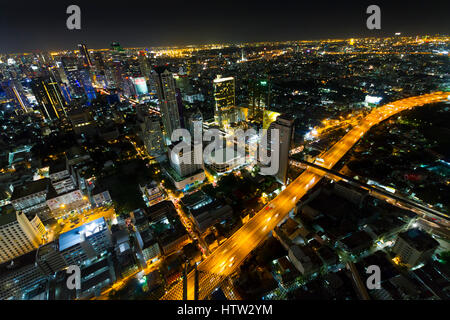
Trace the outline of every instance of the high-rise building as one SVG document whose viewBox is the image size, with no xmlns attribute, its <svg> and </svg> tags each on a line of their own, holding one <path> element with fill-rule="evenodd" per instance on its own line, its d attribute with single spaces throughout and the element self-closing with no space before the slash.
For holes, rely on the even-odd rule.
<svg viewBox="0 0 450 320">
<path fill-rule="evenodd" d="M 81 97 L 85 95 L 90 103 L 96 96 L 95 89 L 93 88 L 91 76 L 88 67 L 80 66 L 76 58 L 70 57 L 63 57 L 61 60 L 69 85 L 72 97 Z"/>
<path fill-rule="evenodd" d="M 151 73 L 151 69 L 149 61 L 144 51 L 140 51 L 138 55 L 138 58 L 140 71 L 143 77 L 148 80 L 150 77 Z"/>
<path fill-rule="evenodd" d="M 235 80 L 233 77 L 229 77 L 223 78 L 219 75 L 217 75 L 217 78 L 213 80 L 214 88 L 214 92 L 215 106 L 214 115 L 215 121 L 219 126 L 223 127 L 223 110 L 227 108 L 235 105 Z"/>
<path fill-rule="evenodd" d="M 0 215 L 0 263 L 2 263 L 29 252 L 39 247 L 43 240 L 46 230 L 38 216 L 36 215 L 33 219 L 29 220 L 25 213 L 15 210 L 11 208 Z"/>
<path fill-rule="evenodd" d="M 49 120 L 55 120 L 67 115 L 66 112 L 66 102 L 61 92 L 59 85 L 53 77 L 41 77 L 36 79 L 32 83 L 32 90 L 34 94 L 39 105 L 39 109 L 44 117 Z"/>
<path fill-rule="evenodd" d="M 256 81 L 251 81 L 249 87 L 249 118 L 259 123 L 263 123 L 263 115 L 264 111 L 269 107 L 270 103 L 270 83 L 266 80 L 260 80 Z"/>
<path fill-rule="evenodd" d="M 106 66 L 105 63 L 103 59 L 102 53 L 98 51 L 99 52 L 94 52 L 93 57 L 94 66 L 96 67 L 97 71 L 105 70 Z"/>
<path fill-rule="evenodd" d="M 118 42 L 112 42 L 110 46 L 110 49 L 114 51 L 123 51 L 122 47 L 121 46 Z"/>
<path fill-rule="evenodd" d="M 146 148 L 148 154 L 153 157 L 157 157 L 165 154 L 166 147 L 165 147 L 163 135 L 162 133 L 160 120 L 159 116 L 146 116 L 141 124 L 141 129 L 142 139 Z"/>
<path fill-rule="evenodd" d="M 61 61 L 65 75 L 67 79 L 72 98 L 76 98 L 82 96 L 84 92 L 80 78 L 80 72 L 79 74 L 80 67 L 76 58 L 72 57 L 61 57 Z"/>
<path fill-rule="evenodd" d="M 164 130 L 165 141 L 167 145 L 171 145 L 171 137 L 174 130 L 181 127 L 179 108 L 177 98 L 175 83 L 172 73 L 166 67 L 156 67 L 152 72 L 152 76 L 156 85 L 158 99 Z"/>
<path fill-rule="evenodd" d="M 78 47 L 80 53 L 83 57 L 84 65 L 89 68 L 93 65 L 87 48 L 85 44 L 79 44 Z"/>
<path fill-rule="evenodd" d="M 273 156 L 278 156 L 279 160 L 279 165 L 278 170 L 275 176 L 280 183 L 286 184 L 288 175 L 289 161 L 289 152 L 291 148 L 294 135 L 294 120 L 291 115 L 283 114 L 277 117 L 276 121 L 272 122 L 269 127 L 267 132 L 268 136 L 268 149 L 271 153 L 271 157 L 273 158 L 272 153 L 278 149 L 278 154 Z M 279 135 L 279 141 L 278 148 L 275 148 L 274 145 L 276 142 L 271 134 L 272 129 L 278 131 Z"/>
<path fill-rule="evenodd" d="M 1 84 L 2 89 L 5 91 L 7 98 L 12 100 L 13 101 L 16 108 L 16 110 L 20 110 L 20 112 L 26 113 L 30 111 L 31 110 L 31 106 L 28 100 L 23 91 L 23 89 L 21 85 L 18 81 L 9 80 L 7 81 L 3 81 Z"/>
<path fill-rule="evenodd" d="M 203 136 L 201 135 L 203 126 L 203 116 L 201 112 L 198 108 L 197 108 L 193 110 L 189 110 L 186 115 L 186 129 L 188 129 L 194 142 L 201 143 L 202 143 Z M 196 137 L 195 134 L 196 132 L 200 133 L 200 137 Z"/>
<path fill-rule="evenodd" d="M 203 169 L 203 161 L 201 151 L 201 147 L 198 149 L 196 149 L 193 143 L 190 148 L 189 148 L 186 142 L 180 141 L 173 144 L 169 147 L 169 159 L 171 167 L 175 170 L 180 177 L 187 177 L 200 171 Z M 176 153 L 174 149 L 178 144 L 185 144 L 188 151 Z M 197 150 L 200 150 L 200 153 L 196 155 Z M 183 159 L 187 159 L 187 162 L 183 161 Z"/>
</svg>

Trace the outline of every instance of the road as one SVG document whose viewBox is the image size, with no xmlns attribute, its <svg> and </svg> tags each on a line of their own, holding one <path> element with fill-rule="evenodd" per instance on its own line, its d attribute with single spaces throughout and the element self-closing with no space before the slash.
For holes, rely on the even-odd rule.
<svg viewBox="0 0 450 320">
<path fill-rule="evenodd" d="M 199 298 L 203 299 L 226 277 L 233 273 L 236 269 L 245 259 L 268 235 L 288 214 L 297 202 L 301 198 L 321 180 L 323 172 L 310 167 L 291 183 L 276 197 L 202 262 L 198 265 L 198 269 L 201 273 L 199 280 L 200 293 Z M 399 112 L 429 103 L 448 100 L 449 92 L 435 92 L 435 93 L 398 100 L 375 109 L 361 121 L 359 125 L 350 130 L 342 139 L 321 155 L 322 160 L 318 164 L 326 168 L 331 169 L 354 145 L 371 127 Z M 162 299 L 182 299 L 182 286 L 180 282 L 168 292 Z M 188 276 L 188 300 L 194 299 L 194 275 L 192 271 Z"/>
</svg>

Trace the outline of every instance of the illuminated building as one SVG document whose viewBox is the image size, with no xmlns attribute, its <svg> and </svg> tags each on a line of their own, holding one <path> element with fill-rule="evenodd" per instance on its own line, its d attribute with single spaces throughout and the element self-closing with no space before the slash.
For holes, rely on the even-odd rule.
<svg viewBox="0 0 450 320">
<path fill-rule="evenodd" d="M 0 216 L 0 263 L 2 263 L 29 252 L 39 247 L 43 240 L 42 239 L 46 232 L 45 228 L 37 215 L 31 220 L 21 211 L 16 211 L 11 208 L 6 212 L 2 213 Z"/>
<path fill-rule="evenodd" d="M 95 135 L 97 131 L 95 121 L 92 115 L 90 110 L 86 108 L 75 108 L 77 109 L 72 109 L 68 116 L 73 127 L 74 133 L 81 135 L 81 134 L 86 135 Z"/>
<path fill-rule="evenodd" d="M 190 149 L 184 153 L 181 150 L 178 154 L 172 150 L 181 144 L 188 145 L 183 141 L 181 141 L 169 146 L 169 157 L 170 167 L 166 168 L 169 176 L 177 189 L 180 190 L 186 191 L 195 185 L 201 183 L 205 178 L 205 174 L 203 168 L 203 161 L 201 144 L 197 145 L 193 144 L 185 149 Z M 201 151 L 196 156 L 197 150 Z M 183 162 L 185 158 L 188 163 Z M 200 148 L 197 147 L 200 145 Z"/>
<path fill-rule="evenodd" d="M 93 57 L 93 61 L 94 65 L 97 70 L 98 71 L 102 71 L 106 69 L 106 66 L 101 52 L 94 52 Z"/>
<path fill-rule="evenodd" d="M 189 131 L 191 135 L 194 139 L 203 139 L 203 136 L 199 137 L 195 137 L 195 132 L 197 132 L 201 134 L 203 129 L 203 116 L 199 109 L 198 108 L 194 110 L 193 111 L 189 110 L 186 115 L 186 127 Z"/>
<path fill-rule="evenodd" d="M 263 114 L 266 109 L 270 106 L 270 83 L 266 80 L 262 80 L 258 81 L 253 81 L 250 83 L 249 94 L 250 95 L 249 100 L 249 118 L 259 123 L 263 123 Z"/>
<path fill-rule="evenodd" d="M 188 145 L 184 141 L 180 141 L 175 143 L 169 147 L 169 159 L 171 165 L 181 177 L 186 177 L 195 173 L 203 169 L 202 157 L 200 163 L 196 163 L 195 154 L 195 150 L 194 145 L 191 146 L 190 150 L 185 152 L 181 151 L 177 154 L 174 150 L 175 146 L 182 144 Z M 183 161 L 185 157 L 188 161 Z"/>
<path fill-rule="evenodd" d="M 112 42 L 110 48 L 112 49 L 110 50 L 117 51 L 123 51 L 123 50 L 119 43 L 117 42 Z"/>
<path fill-rule="evenodd" d="M 137 96 L 148 94 L 148 90 L 145 78 L 143 77 L 140 77 L 136 78 L 131 78 L 134 85 L 134 88 Z"/>
<path fill-rule="evenodd" d="M 7 81 L 2 81 L 1 85 L 6 94 L 7 98 L 12 100 L 14 103 L 17 109 L 18 109 L 25 113 L 30 112 L 31 108 L 30 104 L 22 89 L 21 85 L 18 82 L 11 80 Z"/>
<path fill-rule="evenodd" d="M 283 184 L 286 184 L 287 180 L 288 171 L 289 163 L 289 151 L 290 151 L 294 135 L 294 121 L 291 116 L 285 115 L 281 115 L 277 117 L 276 121 L 271 123 L 267 132 L 268 136 L 268 146 L 269 150 L 274 151 L 272 138 L 270 132 L 272 130 L 278 130 L 279 134 L 279 149 L 278 147 L 279 155 L 279 166 L 277 174 L 275 175 L 278 181 Z"/>
<path fill-rule="evenodd" d="M 152 72 L 152 76 L 156 85 L 158 100 L 164 129 L 165 141 L 168 146 L 171 142 L 171 136 L 173 131 L 181 127 L 179 108 L 177 98 L 175 83 L 172 73 L 166 67 L 156 67 Z"/>
<path fill-rule="evenodd" d="M 51 181 L 52 185 L 55 190 L 57 194 L 61 194 L 70 191 L 74 190 L 75 188 L 74 180 L 69 171 L 65 161 L 57 162 L 51 165 L 49 171 L 49 177 Z"/>
<path fill-rule="evenodd" d="M 268 129 L 271 123 L 275 121 L 276 119 L 280 114 L 280 113 L 273 111 L 267 110 L 267 109 L 263 111 L 263 129 Z"/>
<path fill-rule="evenodd" d="M 14 188 L 11 198 L 11 203 L 14 208 L 18 211 L 22 211 L 27 213 L 32 212 L 37 212 L 41 215 L 45 212 L 46 206 L 47 208 L 45 201 L 50 188 L 50 179 L 45 178 L 34 181 L 28 182 L 23 185 Z M 45 218 L 41 216 L 41 219 L 45 221 Z"/>
<path fill-rule="evenodd" d="M 78 47 L 80 53 L 83 57 L 84 62 L 85 66 L 90 67 L 88 68 L 92 67 L 92 62 L 89 53 L 85 44 L 79 44 Z"/>
<path fill-rule="evenodd" d="M 50 242 L 46 244 L 39 247 L 36 253 L 36 263 L 39 268 L 43 274 L 48 275 L 52 275 L 68 266 L 68 265 L 64 258 L 59 251 L 57 240 L 56 242 Z"/>
<path fill-rule="evenodd" d="M 80 97 L 84 95 L 88 98 L 88 101 L 92 101 L 96 96 L 95 90 L 92 85 L 92 80 L 88 69 L 80 66 L 76 58 L 70 57 L 62 57 L 61 61 L 68 81 L 72 97 Z"/>
<path fill-rule="evenodd" d="M 436 249 L 440 244 L 428 234 L 423 231 L 419 229 L 410 229 L 406 231 L 399 234 L 397 238 L 394 246 L 392 250 L 399 257 L 401 262 L 412 267 L 422 262 L 426 262 L 432 255 Z"/>
<path fill-rule="evenodd" d="M 213 80 L 214 90 L 214 96 L 215 104 L 214 115 L 215 121 L 221 128 L 223 125 L 223 112 L 225 108 L 230 107 L 235 105 L 235 81 L 233 77 L 229 77 L 223 78 L 219 75 L 217 75 L 217 78 Z"/>
<path fill-rule="evenodd" d="M 32 89 L 38 103 L 42 115 L 48 120 L 52 120 L 59 119 L 67 115 L 66 112 L 66 103 L 64 99 L 59 86 L 57 82 L 51 77 L 45 78 L 41 77 L 36 79 L 32 82 Z"/>
<path fill-rule="evenodd" d="M 227 148 L 215 150 L 216 151 L 211 152 L 210 158 L 208 162 L 208 166 L 216 172 L 216 173 L 221 174 L 231 171 L 236 168 L 244 164 L 245 164 L 245 154 L 241 154 L 235 147 L 227 147 Z"/>
<path fill-rule="evenodd" d="M 148 154 L 153 157 L 157 157 L 163 155 L 165 152 L 165 147 L 163 135 L 161 128 L 160 117 L 158 116 L 146 116 L 141 124 L 141 133 L 144 144 Z"/>
<path fill-rule="evenodd" d="M 106 254 L 111 245 L 111 233 L 103 217 L 87 223 L 77 228 L 71 230 L 60 235 L 59 240 L 59 249 L 67 263 L 80 266 L 89 264 L 91 260 L 92 260 L 103 254 Z"/>
<path fill-rule="evenodd" d="M 151 206 L 160 202 L 164 200 L 165 196 L 164 192 L 160 189 L 155 181 L 153 181 L 149 184 L 144 186 L 139 186 L 140 189 L 143 195 L 143 196 L 145 202 L 146 200 L 147 206 Z"/>
<path fill-rule="evenodd" d="M 0 300 L 17 300 L 38 299 L 42 299 L 43 295 L 45 298 L 45 288 L 47 280 L 41 269 L 36 266 L 36 250 L 33 250 L 14 259 L 0 264 Z"/>
<path fill-rule="evenodd" d="M 140 51 L 138 55 L 139 66 L 141 74 L 148 80 L 149 79 L 151 74 L 151 70 L 149 62 L 147 57 L 144 51 Z"/>
</svg>

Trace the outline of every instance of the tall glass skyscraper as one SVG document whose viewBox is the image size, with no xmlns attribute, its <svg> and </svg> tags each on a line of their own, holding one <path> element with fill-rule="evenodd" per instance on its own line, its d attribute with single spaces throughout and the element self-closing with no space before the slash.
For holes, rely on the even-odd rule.
<svg viewBox="0 0 450 320">
<path fill-rule="evenodd" d="M 165 67 L 157 67 L 151 72 L 156 86 L 159 103 L 164 130 L 166 145 L 171 145 L 171 136 L 173 131 L 181 127 L 179 110 L 177 101 L 175 81 L 171 72 Z"/>
<path fill-rule="evenodd" d="M 67 116 L 66 111 L 66 103 L 61 92 L 59 85 L 53 77 L 41 77 L 34 79 L 31 86 L 34 94 L 38 102 L 40 111 L 45 118 L 49 120 L 53 120 L 58 119 L 64 116 Z"/>
<path fill-rule="evenodd" d="M 214 88 L 214 92 L 215 106 L 214 115 L 215 121 L 221 128 L 223 125 L 223 115 L 224 109 L 230 107 L 235 106 L 235 78 L 231 77 L 222 78 L 219 74 L 216 79 L 213 80 Z"/>
</svg>

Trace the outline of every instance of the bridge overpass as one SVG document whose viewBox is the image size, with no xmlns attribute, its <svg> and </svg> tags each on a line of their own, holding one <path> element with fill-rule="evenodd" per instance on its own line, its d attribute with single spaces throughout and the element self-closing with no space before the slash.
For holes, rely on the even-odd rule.
<svg viewBox="0 0 450 320">
<path fill-rule="evenodd" d="M 198 270 L 200 271 L 199 282 L 200 287 L 199 298 L 204 300 L 228 276 L 235 272 L 239 266 L 245 259 L 261 242 L 265 240 L 270 232 L 287 217 L 289 213 L 303 196 L 320 181 L 325 173 L 315 168 L 311 168 L 306 170 L 287 186 L 283 191 L 229 238 L 209 256 L 198 265 Z M 422 105 L 442 101 L 447 101 L 449 96 L 450 92 L 436 92 L 434 93 L 399 100 L 372 110 L 359 124 L 353 128 L 339 141 L 329 149 L 321 156 L 323 160 L 322 167 L 330 169 L 338 162 L 371 127 L 400 112 Z M 161 299 L 165 300 L 182 299 L 182 281 L 167 292 Z M 188 276 L 188 287 L 193 289 L 194 275 L 192 271 Z M 189 288 L 187 295 L 188 300 L 192 300 L 195 292 Z"/>
</svg>

